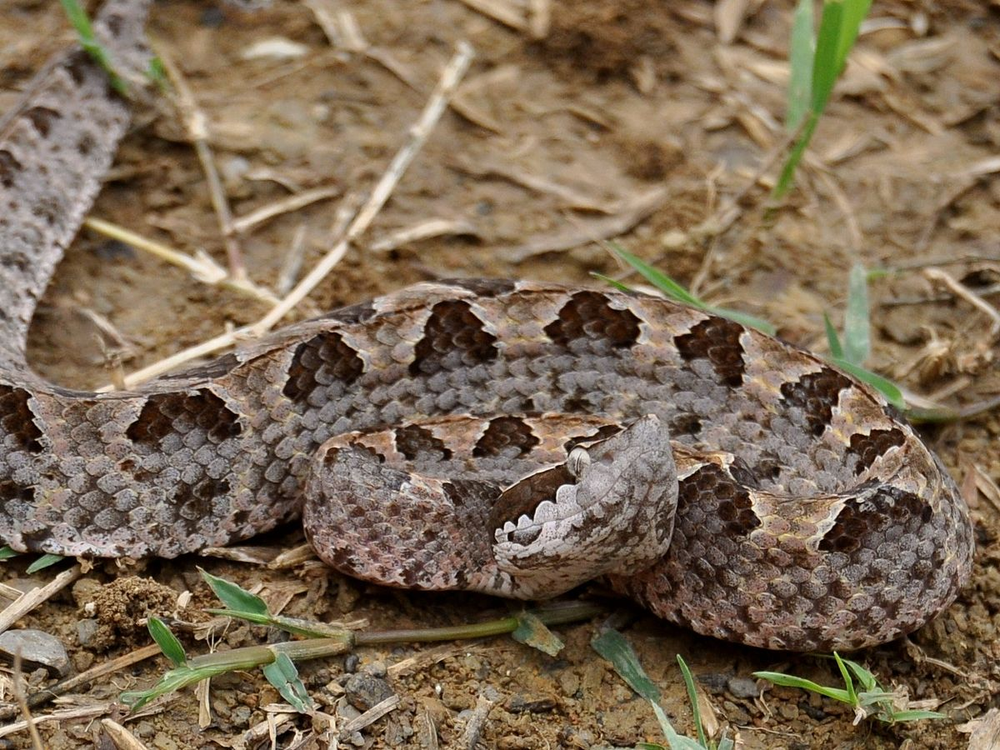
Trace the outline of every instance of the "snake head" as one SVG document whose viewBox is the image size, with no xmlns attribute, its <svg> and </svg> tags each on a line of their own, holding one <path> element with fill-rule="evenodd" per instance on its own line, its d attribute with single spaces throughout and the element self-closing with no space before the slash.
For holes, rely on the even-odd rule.
<svg viewBox="0 0 1000 750">
<path fill-rule="evenodd" d="M 677 500 L 678 484 L 667 427 L 655 416 L 644 416 L 614 436 L 572 448 L 565 463 L 537 472 L 506 489 L 497 501 L 490 519 L 494 537 L 493 552 L 498 567 L 513 578 L 516 596 L 523 598 L 544 598 L 558 595 L 588 580 L 610 573 L 628 575 L 643 569 L 662 557 L 669 546 Z"/>
</svg>

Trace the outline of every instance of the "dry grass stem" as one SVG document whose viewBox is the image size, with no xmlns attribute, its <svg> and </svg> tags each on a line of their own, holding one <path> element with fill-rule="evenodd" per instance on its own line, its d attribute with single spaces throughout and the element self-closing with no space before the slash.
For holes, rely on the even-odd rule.
<svg viewBox="0 0 1000 750">
<path fill-rule="evenodd" d="M 439 119 L 471 61 L 474 52 L 467 42 L 459 42 L 456 53 L 446 66 L 436 87 L 416 124 L 411 127 L 406 140 L 373 190 L 371 195 L 350 224 L 345 235 L 295 288 L 276 306 L 250 329 L 256 337 L 269 330 L 308 295 L 342 259 L 351 243 L 365 232 L 386 202 L 407 168 L 426 141 Z"/>
<path fill-rule="evenodd" d="M 107 736 L 118 750 L 148 750 L 147 746 L 144 744 L 132 733 L 122 725 L 110 719 L 101 719 L 101 726 Z"/>
<path fill-rule="evenodd" d="M 412 74 L 389 52 L 381 48 L 371 46 L 364 37 L 353 15 L 348 11 L 341 8 L 332 0 L 305 0 L 305 4 L 313 14 L 315 19 L 332 47 L 356 54 L 361 54 L 377 63 L 414 91 L 420 91 L 419 84 Z"/>
<path fill-rule="evenodd" d="M 134 388 L 147 381 L 173 370 L 186 363 L 215 354 L 233 345 L 239 340 L 247 337 L 250 333 L 249 329 L 245 327 L 227 332 L 170 356 L 125 376 L 124 383 L 126 388 Z M 96 391 L 102 393 L 114 390 L 113 386 L 104 386 Z"/>
<path fill-rule="evenodd" d="M 80 564 L 75 566 L 60 573 L 49 583 L 26 592 L 20 597 L 0 612 L 0 633 L 6 631 L 25 615 L 79 578 L 82 573 Z"/>
<path fill-rule="evenodd" d="M 204 252 L 199 251 L 197 257 L 193 257 L 107 221 L 89 216 L 84 222 L 84 226 L 102 235 L 127 244 L 157 257 L 188 272 L 196 280 L 207 285 L 222 287 L 270 304 L 275 304 L 278 300 L 273 293 L 254 284 L 248 278 L 236 279 Z"/>
<path fill-rule="evenodd" d="M 96 704 L 77 708 L 59 710 L 33 718 L 29 721 L 24 720 L 7 724 L 0 726 L 0 738 L 16 734 L 39 724 L 53 722 L 58 723 L 86 719 L 91 719 L 106 714 L 113 708 L 111 703 Z"/>
<path fill-rule="evenodd" d="M 107 662 L 102 663 L 71 677 L 46 687 L 44 691 L 33 694 L 29 700 L 29 705 L 36 707 L 44 704 L 59 696 L 70 692 L 80 687 L 162 653 L 157 643 L 140 648 Z"/>
<path fill-rule="evenodd" d="M 474 10 L 516 30 L 524 32 L 527 27 L 526 9 L 525 3 L 514 0 L 460 0 L 466 5 Z"/>
<path fill-rule="evenodd" d="M 176 93 L 176 105 L 181 115 L 190 140 L 197 154 L 206 178 L 212 203 L 218 220 L 220 231 L 224 241 L 231 277 L 235 282 L 246 281 L 247 274 L 234 229 L 232 215 L 208 140 L 209 136 L 207 117 L 199 107 L 182 73 L 160 44 L 152 44 L 154 50 L 159 57 Z"/>
<path fill-rule="evenodd" d="M 232 225 L 233 230 L 238 233 L 245 233 L 271 219 L 277 216 L 296 211 L 313 203 L 337 197 L 341 192 L 338 187 L 328 186 L 306 190 L 275 202 L 271 203 L 233 220 Z"/>
<path fill-rule="evenodd" d="M 473 224 L 464 220 L 428 219 L 412 226 L 393 232 L 369 245 L 369 250 L 377 252 L 386 252 L 408 244 L 436 237 L 462 235 L 481 236 Z"/>
<path fill-rule="evenodd" d="M 524 171 L 515 166 L 498 162 L 474 162 L 468 159 L 455 160 L 454 166 L 467 174 L 477 177 L 498 177 L 537 193 L 554 197 L 563 203 L 568 208 L 596 212 L 611 215 L 623 210 L 622 200 L 603 200 L 558 183 L 545 177 Z"/>
<path fill-rule="evenodd" d="M 234 748 L 253 748 L 260 747 L 260 742 L 265 739 L 270 739 L 272 748 L 277 747 L 276 743 L 278 730 L 291 722 L 298 714 L 286 705 L 284 711 L 268 711 L 265 719 L 252 726 L 241 734 L 235 741 L 233 745 Z"/>
<path fill-rule="evenodd" d="M 316 559 L 316 555 L 312 547 L 307 543 L 303 543 L 292 548 L 285 550 L 268 563 L 268 568 L 275 570 L 291 569 L 310 560 Z"/>
<path fill-rule="evenodd" d="M 923 269 L 923 275 L 933 283 L 941 285 L 985 314 L 991 319 L 990 338 L 995 341 L 1000 332 L 1000 314 L 997 309 L 945 271 L 934 268 Z"/>
<path fill-rule="evenodd" d="M 392 695 L 343 725 L 340 729 L 340 735 L 342 739 L 348 738 L 356 732 L 361 730 L 369 726 L 379 719 L 398 708 L 401 703 L 401 699 L 399 695 Z"/>
<path fill-rule="evenodd" d="M 32 744 L 33 750 L 46 750 L 30 710 L 24 693 L 21 652 L 19 648 L 14 657 L 12 688 L 17 705 L 28 729 Z"/>
</svg>

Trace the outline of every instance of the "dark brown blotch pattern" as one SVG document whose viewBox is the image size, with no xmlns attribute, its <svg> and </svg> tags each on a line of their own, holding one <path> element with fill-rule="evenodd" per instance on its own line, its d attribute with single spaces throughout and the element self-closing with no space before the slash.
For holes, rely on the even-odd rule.
<svg viewBox="0 0 1000 750">
<path fill-rule="evenodd" d="M 846 376 L 830 368 L 824 368 L 819 371 L 802 376 L 799 380 L 783 384 L 780 389 L 782 396 L 790 406 L 802 409 L 808 427 L 815 436 L 820 437 L 830 423 L 834 407 L 838 405 L 840 392 L 855 385 Z"/>
<path fill-rule="evenodd" d="M 444 442 L 433 434 L 430 430 L 418 425 L 407 425 L 395 429 L 395 442 L 397 450 L 408 460 L 414 460 L 421 456 L 429 456 L 438 460 L 449 460 L 452 456 L 452 451 L 445 446 Z"/>
<path fill-rule="evenodd" d="M 640 319 L 629 310 L 612 307 L 607 297 L 601 293 L 590 291 L 581 291 L 573 294 L 570 299 L 559 311 L 558 318 L 545 327 L 545 333 L 554 343 L 567 348 L 574 348 L 584 342 L 593 350 L 600 354 L 603 350 L 630 347 L 638 341 L 640 334 Z"/>
<path fill-rule="evenodd" d="M 237 414 L 230 410 L 222 399 L 209 391 L 201 390 L 190 395 L 182 393 L 166 394 L 156 394 L 148 396 L 138 416 L 126 429 L 126 436 L 137 444 L 156 446 L 171 433 L 196 430 L 203 431 L 209 441 L 217 445 L 228 439 L 239 436 L 242 430 Z"/>
<path fill-rule="evenodd" d="M 509 448 L 517 448 L 517 455 L 525 455 L 531 452 L 540 442 L 539 438 L 534 434 L 530 426 L 522 419 L 515 417 L 498 417 L 490 421 L 486 429 L 473 448 L 473 456 L 478 458 L 485 457 L 495 457 L 502 454 Z"/>
<path fill-rule="evenodd" d="M 346 385 L 350 384 L 364 373 L 364 362 L 353 348 L 349 346 L 337 332 L 321 333 L 299 344 L 295 349 L 288 371 L 288 377 L 283 388 L 283 394 L 297 405 L 305 405 L 313 393 L 338 381 Z"/>
<path fill-rule="evenodd" d="M 472 310 L 470 304 L 461 300 L 447 300 L 435 304 L 424 328 L 424 334 L 414 348 L 414 358 L 409 368 L 412 375 L 432 375 L 442 370 L 452 370 L 465 366 L 469 367 L 495 361 L 500 354 L 496 346 L 496 337 L 486 330 L 485 324 Z"/>
<path fill-rule="evenodd" d="M 0 186 L 9 189 L 13 188 L 17 174 L 22 170 L 22 165 L 10 151 L 5 149 L 0 149 Z"/>
<path fill-rule="evenodd" d="M 59 113 L 55 110 L 42 106 L 36 106 L 28 109 L 24 112 L 24 116 L 32 125 L 42 138 L 47 138 L 51 131 L 52 123 L 60 118 Z"/>
<path fill-rule="evenodd" d="M 8 478 L 2 478 L 0 481 L 0 502 L 6 503 L 19 502 L 30 504 L 34 504 L 35 500 L 35 490 L 33 486 L 22 484 Z"/>
<path fill-rule="evenodd" d="M 719 519 L 723 522 L 728 537 L 735 540 L 746 538 L 754 530 L 762 525 L 752 507 L 752 500 L 748 492 L 720 467 L 708 462 L 687 478 L 680 482 L 677 513 L 679 518 L 684 517 L 687 509 L 694 507 L 706 508 L 714 505 Z"/>
<path fill-rule="evenodd" d="M 835 524 L 824 536 L 819 545 L 820 550 L 839 552 L 850 554 L 862 548 L 878 549 L 883 535 L 890 529 L 898 528 L 901 536 L 907 535 L 922 536 L 920 529 L 932 520 L 933 508 L 918 496 L 895 487 L 882 486 L 873 493 L 861 492 L 845 502 L 837 517 Z"/>
<path fill-rule="evenodd" d="M 686 333 L 676 337 L 675 342 L 679 353 L 684 360 L 707 359 L 723 383 L 734 388 L 741 386 L 746 368 L 743 347 L 740 340 L 745 328 L 734 322 L 720 317 L 712 317 L 699 322 Z"/>
<path fill-rule="evenodd" d="M 858 462 L 854 470 L 856 474 L 860 474 L 872 466 L 877 459 L 893 447 L 901 447 L 905 442 L 905 437 L 902 431 L 897 428 L 889 429 L 874 429 L 867 435 L 856 433 L 851 436 L 848 452 L 858 457 Z"/>
<path fill-rule="evenodd" d="M 39 426 L 35 423 L 29 402 L 30 396 L 29 392 L 23 389 L 4 385 L 0 385 L 0 438 L 4 435 L 12 436 L 17 447 L 30 453 L 36 454 L 41 452 L 44 446 L 41 441 L 43 434 Z"/>
</svg>

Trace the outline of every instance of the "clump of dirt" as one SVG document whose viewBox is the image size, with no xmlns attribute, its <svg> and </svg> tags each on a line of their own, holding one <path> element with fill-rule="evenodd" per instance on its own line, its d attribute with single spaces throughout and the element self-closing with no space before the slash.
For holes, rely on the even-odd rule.
<svg viewBox="0 0 1000 750">
<path fill-rule="evenodd" d="M 149 636 L 145 621 L 152 615 L 162 617 L 176 609 L 178 594 L 173 589 L 152 579 L 135 576 L 127 576 L 114 579 L 103 585 L 94 585 L 93 579 L 83 579 L 74 587 L 74 596 L 83 612 L 96 620 L 96 628 L 87 636 L 86 645 L 96 652 L 107 651 L 110 647 L 127 648 L 148 643 Z"/>
</svg>

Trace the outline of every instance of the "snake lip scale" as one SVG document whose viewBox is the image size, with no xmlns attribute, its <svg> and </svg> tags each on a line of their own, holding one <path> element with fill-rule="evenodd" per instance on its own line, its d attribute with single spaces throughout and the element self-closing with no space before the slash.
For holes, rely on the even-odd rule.
<svg viewBox="0 0 1000 750">
<path fill-rule="evenodd" d="M 138 390 L 99 394 L 61 389 L 33 374 L 24 357 L 27 330 L 38 300 L 100 186 L 129 120 L 129 106 L 110 90 L 104 73 L 77 49 L 52 61 L 0 123 L 0 537 L 15 549 L 87 556 L 174 556 L 247 538 L 302 514 L 307 535 L 325 562 L 350 575 L 386 585 L 429 590 L 464 589 L 526 599 L 550 597 L 598 576 L 663 618 L 711 636 L 758 647 L 793 650 L 853 649 L 878 644 L 915 630 L 949 606 L 971 574 L 974 535 L 966 506 L 943 465 L 877 392 L 814 355 L 723 318 L 650 296 L 532 282 L 473 280 L 421 284 L 287 328 L 204 365 L 150 382 Z M 94 26 L 122 66 L 141 71 L 147 58 L 141 37 L 148 1 L 109 0 Z"/>
</svg>

